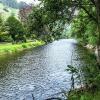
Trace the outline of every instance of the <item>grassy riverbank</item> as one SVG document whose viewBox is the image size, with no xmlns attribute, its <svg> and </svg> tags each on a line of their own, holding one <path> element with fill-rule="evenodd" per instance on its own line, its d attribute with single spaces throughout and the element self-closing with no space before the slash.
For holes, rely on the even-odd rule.
<svg viewBox="0 0 100 100">
<path fill-rule="evenodd" d="M 100 91 L 98 90 L 94 91 L 94 94 L 92 91 L 88 91 L 87 89 L 83 91 L 79 90 L 81 91 L 76 91 L 74 90 L 70 92 L 68 96 L 68 100 L 100 100 Z"/>
<path fill-rule="evenodd" d="M 42 41 L 37 41 L 33 42 L 21 43 L 16 44 L 8 43 L 4 43 L 0 44 L 0 55 L 8 53 L 13 53 L 19 51 L 21 51 L 27 49 L 36 47 L 44 44 L 44 42 Z"/>
<path fill-rule="evenodd" d="M 80 83 L 80 85 L 81 87 L 77 89 L 78 88 L 75 88 L 69 91 L 68 94 L 68 100 L 100 100 L 100 66 L 97 65 L 96 59 L 95 55 L 90 52 L 91 51 L 87 52 L 84 52 L 84 50 L 81 50 L 80 54 L 82 55 L 79 59 L 81 58 L 84 59 L 85 63 L 85 65 L 80 66 L 78 70 L 81 70 L 81 74 L 77 73 L 82 77 L 82 79 L 78 78 L 77 80 L 79 81 L 80 79 L 82 83 Z"/>
<path fill-rule="evenodd" d="M 99 85 L 100 84 L 100 75 L 98 76 L 96 78 L 98 77 L 98 79 L 97 79 L 98 81 L 93 81 L 94 82 L 94 84 L 92 83 L 92 84 L 88 84 L 88 87 L 85 87 L 85 86 L 81 88 L 78 89 L 75 89 L 68 92 L 67 98 L 68 97 L 68 100 L 100 100 L 100 86 Z M 99 82 L 98 82 L 99 81 Z"/>
<path fill-rule="evenodd" d="M 100 82 L 100 74 L 98 74 L 98 76 L 93 79 L 94 80 L 90 79 L 92 80 L 91 83 L 88 83 L 88 86 L 85 86 L 81 88 L 72 90 L 68 92 L 68 96 L 67 94 L 68 100 L 100 100 L 100 84 L 99 86 Z"/>
</svg>

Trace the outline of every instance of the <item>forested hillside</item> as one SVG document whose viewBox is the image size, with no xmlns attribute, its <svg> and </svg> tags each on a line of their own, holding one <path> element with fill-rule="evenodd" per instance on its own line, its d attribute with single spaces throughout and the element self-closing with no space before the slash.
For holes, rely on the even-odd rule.
<svg viewBox="0 0 100 100">
<path fill-rule="evenodd" d="M 14 15 L 17 19 L 18 18 L 18 14 L 19 10 L 17 9 L 12 8 L 5 5 L 1 3 L 0 4 L 0 14 L 5 21 L 10 15 Z"/>
<path fill-rule="evenodd" d="M 0 0 L 1 3 L 10 7 L 14 8 L 18 8 L 18 5 L 16 0 Z"/>
<path fill-rule="evenodd" d="M 4 20 L 7 19 L 10 15 L 14 15 L 17 19 L 18 17 L 19 8 L 20 9 L 24 8 L 29 5 L 24 2 L 22 2 L 18 3 L 17 0 L 0 0 L 0 17 L 1 15 Z"/>
</svg>

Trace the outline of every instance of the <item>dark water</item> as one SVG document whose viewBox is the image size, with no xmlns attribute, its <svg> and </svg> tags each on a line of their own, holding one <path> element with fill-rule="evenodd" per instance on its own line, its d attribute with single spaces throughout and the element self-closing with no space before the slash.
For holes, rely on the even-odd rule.
<svg viewBox="0 0 100 100">
<path fill-rule="evenodd" d="M 70 83 L 71 85 L 70 79 L 71 75 L 67 72 L 65 70 L 67 67 L 67 65 L 70 65 L 72 52 L 77 55 L 78 55 L 77 50 L 76 52 L 77 47 L 76 42 L 75 40 L 58 40 L 60 41 L 56 41 L 45 46 L 38 47 L 31 50 L 26 51 L 13 55 L 6 55 L 5 59 L 1 57 L 0 62 L 0 100 L 23 100 L 25 97 L 25 100 L 32 100 L 32 94 L 34 95 L 35 99 L 36 100 L 43 100 L 50 97 L 55 97 L 57 96 L 62 97 L 63 94 L 60 93 L 63 92 L 61 91 L 70 89 Z M 81 61 L 76 62 L 78 63 L 78 65 Z M 74 62 L 75 64 L 75 61 L 73 61 Z"/>
</svg>

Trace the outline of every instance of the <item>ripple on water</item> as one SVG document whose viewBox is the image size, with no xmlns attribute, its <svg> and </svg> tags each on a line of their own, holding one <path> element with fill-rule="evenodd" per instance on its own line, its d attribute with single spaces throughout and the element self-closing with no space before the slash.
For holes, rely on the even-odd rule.
<svg viewBox="0 0 100 100">
<path fill-rule="evenodd" d="M 65 70 L 68 64 L 69 65 L 71 62 L 71 58 L 72 50 L 73 52 L 76 48 L 76 45 L 74 44 L 78 43 L 74 40 L 70 39 L 71 40 L 62 40 L 56 41 L 45 46 L 42 46 L 35 48 L 34 49 L 22 52 L 19 54 L 11 56 L 9 56 L 9 60 L 7 55 L 7 59 L 5 58 L 1 63 L 0 61 L 0 100 L 24 100 L 22 99 L 26 98 L 26 100 L 32 100 L 32 94 L 34 94 L 36 100 L 43 100 L 49 97 L 53 96 L 57 96 L 62 97 L 62 90 L 68 90 L 70 87 L 70 79 L 71 75 L 67 72 Z M 1 61 L 1 58 L 0 60 Z"/>
</svg>

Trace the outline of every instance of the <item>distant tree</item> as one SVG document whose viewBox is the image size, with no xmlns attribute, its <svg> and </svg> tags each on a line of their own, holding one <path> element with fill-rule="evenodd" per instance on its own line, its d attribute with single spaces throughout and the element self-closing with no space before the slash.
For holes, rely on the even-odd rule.
<svg viewBox="0 0 100 100">
<path fill-rule="evenodd" d="M 19 11 L 19 17 L 21 21 L 24 25 L 29 24 L 27 22 L 29 14 L 32 12 L 32 6 L 31 5 L 25 6 L 24 4 L 23 9 L 22 7 Z"/>
<path fill-rule="evenodd" d="M 4 22 L 2 18 L 2 16 L 0 16 L 0 33 L 4 32 L 5 31 L 5 27 Z"/>
<path fill-rule="evenodd" d="M 7 20 L 6 23 L 7 29 L 10 35 L 14 42 L 21 41 L 26 41 L 24 37 L 25 31 L 24 27 L 23 26 L 20 21 L 15 18 L 14 16 L 10 16 Z"/>
<path fill-rule="evenodd" d="M 8 41 L 9 36 L 8 38 L 7 33 L 7 31 L 6 33 L 4 22 L 2 18 L 2 16 L 0 16 L 0 42 Z"/>
<path fill-rule="evenodd" d="M 61 35 L 61 33 L 63 30 L 64 26 L 63 21 L 60 21 L 59 18 L 61 18 L 61 14 L 58 19 L 54 13 L 47 12 L 46 9 L 43 8 L 45 7 L 37 6 L 36 7 L 34 6 L 31 14 L 29 15 L 28 20 L 28 25 L 27 23 L 29 31 L 31 34 L 35 34 L 37 38 L 39 38 L 46 42 L 52 42 L 53 40 L 61 38 L 62 33 Z"/>
<path fill-rule="evenodd" d="M 2 29 L 2 27 L 3 22 L 1 17 L 1 15 L 0 18 L 0 33 Z"/>
</svg>

